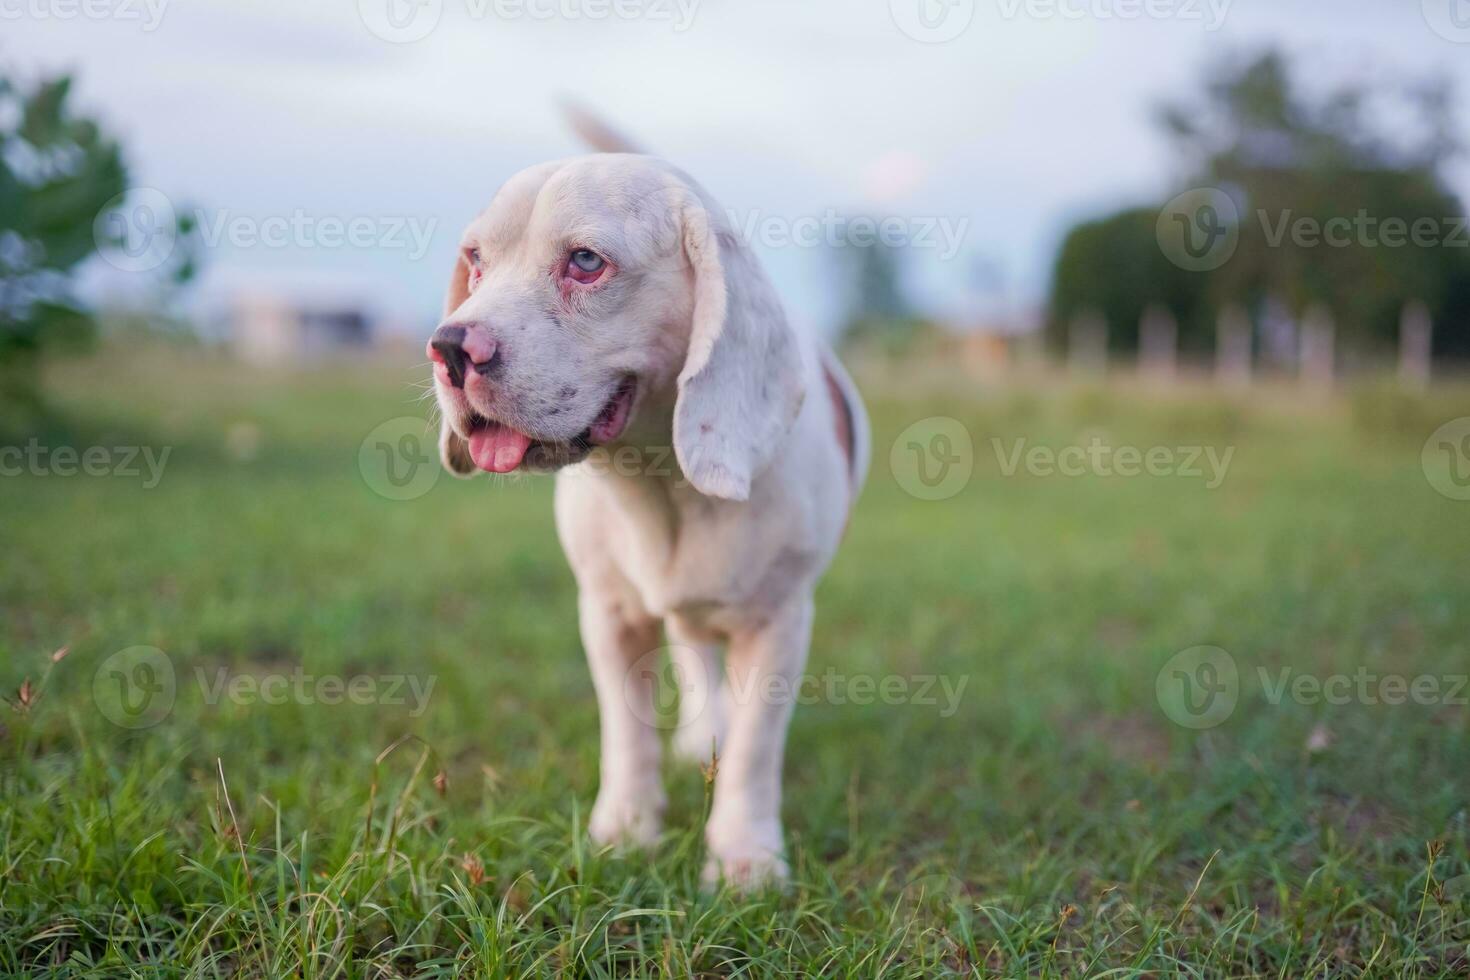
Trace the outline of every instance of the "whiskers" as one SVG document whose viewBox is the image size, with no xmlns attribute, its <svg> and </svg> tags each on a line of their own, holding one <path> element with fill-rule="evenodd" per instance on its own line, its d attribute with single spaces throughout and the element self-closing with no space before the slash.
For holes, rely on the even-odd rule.
<svg viewBox="0 0 1470 980">
<path fill-rule="evenodd" d="M 427 402 L 431 403 L 430 420 L 436 424 L 440 421 L 441 412 L 436 395 L 436 385 L 432 378 L 419 381 L 410 381 L 404 382 L 406 388 L 416 390 L 416 394 L 410 399 L 410 403 L 415 405 Z M 424 361 L 419 366 L 428 367 L 430 362 Z"/>
</svg>

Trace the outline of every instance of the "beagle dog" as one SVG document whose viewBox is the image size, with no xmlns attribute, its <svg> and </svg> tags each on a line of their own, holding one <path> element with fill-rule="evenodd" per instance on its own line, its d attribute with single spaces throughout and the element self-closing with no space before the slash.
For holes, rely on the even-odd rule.
<svg viewBox="0 0 1470 980">
<path fill-rule="evenodd" d="M 587 829 L 596 843 L 650 846 L 658 839 L 666 799 L 660 779 L 661 734 L 655 700 L 660 672 L 673 675 L 682 693 L 672 748 L 680 757 L 717 764 L 704 881 L 752 889 L 787 877 L 780 812 L 784 739 L 809 649 L 815 585 L 834 555 L 863 482 L 870 456 L 868 419 L 852 381 L 825 344 L 792 328 L 760 264 L 727 215 L 691 177 L 660 159 L 629 152 L 605 152 L 533 166 L 509 179 L 465 232 L 453 269 L 442 319 L 427 346 L 443 421 L 439 447 L 444 466 L 455 474 L 556 471 L 555 514 L 559 536 L 578 585 L 580 630 L 600 708 L 600 786 Z M 593 128 L 594 146 L 623 149 L 609 130 Z"/>
</svg>

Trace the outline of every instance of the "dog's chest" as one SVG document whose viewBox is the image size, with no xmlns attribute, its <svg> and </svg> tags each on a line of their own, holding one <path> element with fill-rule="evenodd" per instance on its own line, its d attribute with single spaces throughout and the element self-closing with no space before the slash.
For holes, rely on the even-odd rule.
<svg viewBox="0 0 1470 980">
<path fill-rule="evenodd" d="M 698 495 L 676 492 L 615 509 L 618 547 L 613 559 L 637 592 L 645 610 L 658 617 L 677 615 L 690 624 L 723 633 L 755 620 L 763 619 L 786 598 L 790 585 L 810 573 L 812 560 L 771 522 L 759 520 L 751 510 Z"/>
</svg>

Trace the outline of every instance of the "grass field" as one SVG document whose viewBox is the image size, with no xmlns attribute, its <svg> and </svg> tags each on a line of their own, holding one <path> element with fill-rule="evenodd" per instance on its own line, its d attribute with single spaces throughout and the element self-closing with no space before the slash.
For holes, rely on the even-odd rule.
<svg viewBox="0 0 1470 980">
<path fill-rule="evenodd" d="M 0 689 L 18 705 L 0 712 L 0 973 L 76 975 L 447 976 L 938 976 L 1465 976 L 1470 968 L 1470 712 L 1456 680 L 1470 670 L 1470 504 L 1435 492 L 1420 462 L 1430 432 L 1470 410 L 1463 388 L 1414 399 L 1374 389 L 1300 403 L 1275 390 L 1239 397 L 1022 384 L 970 394 L 956 378 L 869 385 L 877 433 L 874 471 L 845 545 L 821 590 L 810 674 L 901 681 L 904 698 L 863 697 L 857 684 L 798 708 L 791 734 L 784 808 L 794 880 L 784 894 L 701 894 L 703 773 L 668 763 L 669 831 L 654 855 L 597 852 L 582 832 L 597 786 L 597 710 L 575 631 L 574 587 L 553 535 L 549 480 L 437 482 L 415 500 L 387 500 L 360 467 L 359 447 L 380 422 L 422 412 L 414 363 L 265 377 L 199 355 L 114 353 L 53 368 L 52 396 L 62 419 L 40 445 L 170 448 L 155 487 L 141 458 L 135 475 L 0 476 Z M 1007 462 L 1016 448 L 1084 446 L 1234 450 L 1220 486 L 1190 475 L 1067 476 Z M 973 477 L 948 500 L 918 500 L 889 465 L 897 433 L 928 417 L 953 417 L 974 437 Z M 1170 693 L 1183 676 L 1218 694 L 1221 662 L 1169 662 L 1200 644 L 1224 649 L 1240 680 L 1201 729 Z M 139 716 L 120 714 L 118 674 L 156 694 Z"/>
</svg>

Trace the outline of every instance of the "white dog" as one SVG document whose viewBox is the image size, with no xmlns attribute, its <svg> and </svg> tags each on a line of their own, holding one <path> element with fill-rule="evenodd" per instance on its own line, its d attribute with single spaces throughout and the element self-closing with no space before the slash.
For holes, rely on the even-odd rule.
<svg viewBox="0 0 1470 980">
<path fill-rule="evenodd" d="M 630 153 L 606 153 L 538 165 L 513 176 L 466 231 L 450 282 L 443 321 L 428 344 L 443 421 L 440 447 L 444 465 L 454 473 L 558 470 L 555 509 L 560 538 L 579 586 L 580 628 L 599 702 L 602 779 L 588 829 L 596 842 L 650 845 L 658 838 L 664 805 L 654 701 L 661 621 L 683 690 L 674 750 L 688 759 L 718 759 L 704 879 L 748 888 L 786 877 L 780 810 L 784 738 L 809 646 L 815 586 L 838 546 L 868 465 L 868 422 L 854 385 L 824 344 L 793 331 L 757 259 L 710 197 L 683 172 L 654 158 Z"/>
</svg>

